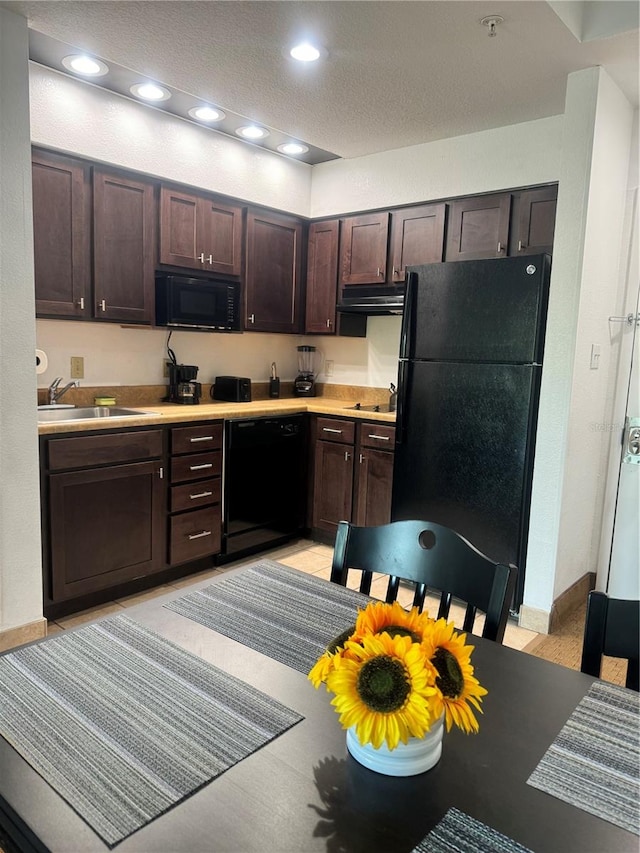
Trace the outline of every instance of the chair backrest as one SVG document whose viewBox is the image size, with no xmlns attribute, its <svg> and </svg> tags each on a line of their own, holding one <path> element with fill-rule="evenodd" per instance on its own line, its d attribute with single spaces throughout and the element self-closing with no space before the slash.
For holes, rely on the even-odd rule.
<svg viewBox="0 0 640 853">
<path fill-rule="evenodd" d="M 588 598 L 581 666 L 581 671 L 594 676 L 600 677 L 603 654 L 604 655 L 628 660 L 626 682 L 626 687 L 639 691 L 640 601 L 609 598 L 606 594 L 596 591 L 591 591 Z"/>
<path fill-rule="evenodd" d="M 502 643 L 515 585 L 517 567 L 494 563 L 454 531 L 438 524 L 415 520 L 406 520 L 375 527 L 356 527 L 345 521 L 339 522 L 334 549 L 331 580 L 346 586 L 349 569 L 363 570 L 359 591 L 369 595 L 373 572 L 390 576 L 385 600 L 390 603 L 397 598 L 400 580 L 413 582 L 416 586 L 413 604 L 422 610 L 427 592 L 432 588 L 440 594 L 438 617 L 448 618 L 452 597 L 460 599 L 467 605 L 462 629 L 472 633 L 477 609 L 486 614 L 482 636 Z"/>
</svg>

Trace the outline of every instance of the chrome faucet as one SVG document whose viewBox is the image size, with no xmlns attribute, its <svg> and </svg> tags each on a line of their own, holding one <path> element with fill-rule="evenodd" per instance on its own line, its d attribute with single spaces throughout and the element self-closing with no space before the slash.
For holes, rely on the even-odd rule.
<svg viewBox="0 0 640 853">
<path fill-rule="evenodd" d="M 69 382 L 62 388 L 58 390 L 58 387 L 63 377 L 56 377 L 49 387 L 48 392 L 49 404 L 52 405 L 58 402 L 62 397 L 70 388 L 78 386 L 77 382 L 73 380 Z"/>
</svg>

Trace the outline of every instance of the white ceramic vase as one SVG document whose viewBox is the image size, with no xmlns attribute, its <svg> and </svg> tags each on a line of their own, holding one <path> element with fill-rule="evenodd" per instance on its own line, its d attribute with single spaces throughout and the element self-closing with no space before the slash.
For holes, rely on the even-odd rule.
<svg viewBox="0 0 640 853">
<path fill-rule="evenodd" d="M 444 728 L 444 716 L 443 714 L 421 738 L 410 738 L 407 744 L 399 743 L 396 749 L 390 751 L 384 742 L 378 750 L 369 743 L 361 745 L 353 727 L 348 729 L 346 739 L 348 752 L 362 765 L 381 774 L 393 776 L 410 776 L 423 773 L 435 766 L 441 757 Z"/>
</svg>

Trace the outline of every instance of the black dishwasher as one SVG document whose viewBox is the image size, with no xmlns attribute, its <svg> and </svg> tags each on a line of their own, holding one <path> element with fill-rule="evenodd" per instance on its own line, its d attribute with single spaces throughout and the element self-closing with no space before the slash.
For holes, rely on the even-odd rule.
<svg viewBox="0 0 640 853">
<path fill-rule="evenodd" d="M 307 415 L 288 416 L 230 420 L 225 423 L 225 448 L 223 522 L 223 556 L 234 556 L 260 550 L 287 540 L 299 533 L 305 526 L 307 469 Z"/>
</svg>

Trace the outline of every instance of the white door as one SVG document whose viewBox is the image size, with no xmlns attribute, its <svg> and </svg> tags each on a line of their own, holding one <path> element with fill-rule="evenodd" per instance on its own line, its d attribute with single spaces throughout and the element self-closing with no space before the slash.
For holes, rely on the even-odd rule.
<svg viewBox="0 0 640 853">
<path fill-rule="evenodd" d="M 622 443 L 614 521 L 613 535 L 606 592 L 612 597 L 640 599 L 640 319 L 637 306 L 635 315 L 631 315 L 631 365 L 628 386 L 626 413 Z"/>
</svg>

